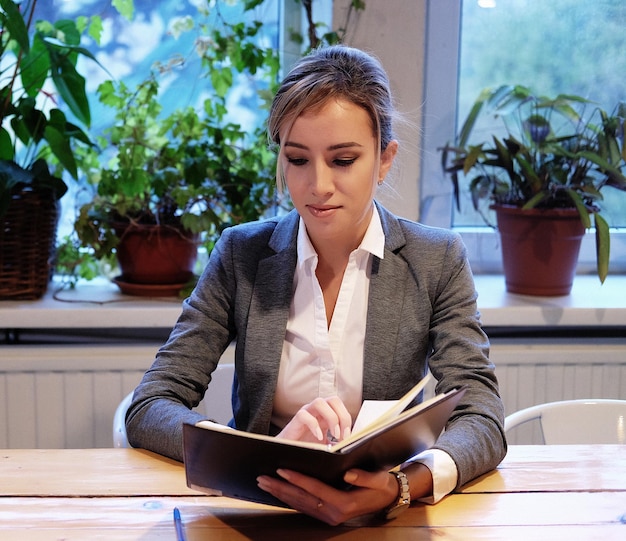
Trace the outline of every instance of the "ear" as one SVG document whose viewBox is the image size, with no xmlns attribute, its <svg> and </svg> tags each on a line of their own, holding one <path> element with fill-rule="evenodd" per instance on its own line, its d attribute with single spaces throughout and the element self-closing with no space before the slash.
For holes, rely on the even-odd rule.
<svg viewBox="0 0 626 541">
<path fill-rule="evenodd" d="M 384 151 L 381 153 L 378 179 L 383 180 L 386 176 L 390 169 L 392 165 L 398 150 L 399 144 L 397 140 L 391 140 L 388 144 Z"/>
</svg>

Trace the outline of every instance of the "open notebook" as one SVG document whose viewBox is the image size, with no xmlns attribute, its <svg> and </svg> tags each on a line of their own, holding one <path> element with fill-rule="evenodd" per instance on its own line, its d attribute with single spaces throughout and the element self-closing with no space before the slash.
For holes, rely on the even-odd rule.
<svg viewBox="0 0 626 541">
<path fill-rule="evenodd" d="M 188 486 L 204 492 L 275 505 L 285 505 L 257 487 L 256 478 L 260 475 L 275 475 L 278 468 L 292 469 L 317 478 L 339 488 L 349 488 L 342 479 L 345 471 L 355 467 L 372 471 L 392 468 L 433 445 L 465 391 L 458 389 L 434 397 L 417 405 L 407 408 L 423 389 L 426 383 L 424 379 L 399 400 L 386 402 L 365 401 L 356 422 L 351 436 L 334 445 L 287 440 L 237 430 L 205 420 L 195 425 L 186 424 L 183 428 L 184 444 L 184 460 Z"/>
</svg>

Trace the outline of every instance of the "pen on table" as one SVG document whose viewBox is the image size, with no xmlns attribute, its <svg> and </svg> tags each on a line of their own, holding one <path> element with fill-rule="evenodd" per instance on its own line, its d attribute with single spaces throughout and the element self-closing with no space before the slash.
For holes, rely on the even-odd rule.
<svg viewBox="0 0 626 541">
<path fill-rule="evenodd" d="M 173 516 L 176 533 L 177 541 L 186 541 L 185 533 L 182 522 L 180 512 L 178 508 L 174 508 L 173 512 Z"/>
</svg>

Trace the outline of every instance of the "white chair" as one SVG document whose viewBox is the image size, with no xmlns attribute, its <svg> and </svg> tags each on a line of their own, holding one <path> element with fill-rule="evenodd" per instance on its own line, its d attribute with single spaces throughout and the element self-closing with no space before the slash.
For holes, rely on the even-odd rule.
<svg viewBox="0 0 626 541">
<path fill-rule="evenodd" d="M 608 399 L 577 399 L 541 404 L 520 410 L 506 417 L 504 429 L 507 435 L 514 429 L 525 423 L 535 420 L 539 421 L 545 444 L 583 444 L 587 443 L 626 444 L 626 400 Z"/>
<path fill-rule="evenodd" d="M 219 364 L 212 375 L 212 379 L 205 397 L 196 409 L 201 411 L 210 418 L 222 424 L 227 424 L 232 418 L 232 410 L 231 395 L 234 372 L 234 366 L 231 362 L 226 364 Z M 126 432 L 125 420 L 126 414 L 132 400 L 133 390 L 129 394 L 124 397 L 117 407 L 114 415 L 113 424 L 113 446 L 117 448 L 122 448 L 129 447 Z"/>
<path fill-rule="evenodd" d="M 126 413 L 131 403 L 134 391 L 132 391 L 124 397 L 115 410 L 113 421 L 113 446 L 116 448 L 125 448 L 129 447 L 126 431 L 125 421 Z"/>
</svg>

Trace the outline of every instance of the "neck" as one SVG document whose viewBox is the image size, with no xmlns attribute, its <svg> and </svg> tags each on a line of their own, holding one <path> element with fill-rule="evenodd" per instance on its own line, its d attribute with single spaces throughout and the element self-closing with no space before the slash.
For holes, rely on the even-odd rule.
<svg viewBox="0 0 626 541">
<path fill-rule="evenodd" d="M 312 244 L 318 256 L 318 264 L 323 264 L 330 268 L 339 269 L 343 270 L 347 264 L 350 254 L 359 247 L 366 233 L 371 221 L 373 209 L 367 214 L 354 229 L 349 229 L 332 237 L 314 238 L 308 231 L 307 233 Z"/>
</svg>

